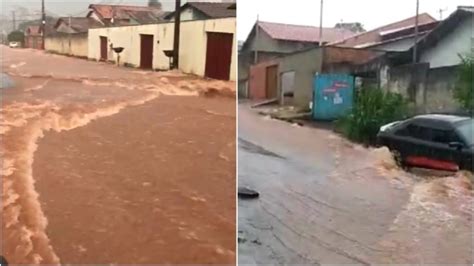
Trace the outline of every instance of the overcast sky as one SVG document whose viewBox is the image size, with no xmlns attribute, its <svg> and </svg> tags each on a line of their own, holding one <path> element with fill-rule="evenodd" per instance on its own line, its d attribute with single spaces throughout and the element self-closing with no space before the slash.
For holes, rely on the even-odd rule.
<svg viewBox="0 0 474 266">
<path fill-rule="evenodd" d="M 361 22 L 367 31 L 379 26 L 407 18 L 416 14 L 416 0 L 324 0 L 323 14 L 323 27 L 332 27 L 341 20 L 345 22 Z M 320 15 L 320 0 L 237 0 L 238 6 L 238 40 L 245 40 L 248 34 L 255 22 L 258 14 L 261 21 L 277 22 L 284 23 L 306 25 L 319 26 Z M 474 0 L 420 0 L 420 13 L 424 12 L 428 13 L 437 19 L 440 17 L 439 10 L 444 8 L 443 17 L 445 18 L 456 9 L 457 6 L 464 5 L 474 5 Z"/>
</svg>

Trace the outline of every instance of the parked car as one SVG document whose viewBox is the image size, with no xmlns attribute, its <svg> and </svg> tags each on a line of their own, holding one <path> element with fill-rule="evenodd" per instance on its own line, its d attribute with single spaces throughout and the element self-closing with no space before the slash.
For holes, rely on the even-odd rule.
<svg viewBox="0 0 474 266">
<path fill-rule="evenodd" d="M 12 48 L 16 48 L 20 47 L 20 43 L 18 42 L 11 41 L 13 42 L 9 42 L 9 47 Z"/>
<path fill-rule="evenodd" d="M 398 121 L 382 126 L 377 136 L 377 141 L 379 145 L 386 146 L 394 153 L 400 164 L 407 166 L 419 167 L 442 170 L 455 171 L 461 169 L 473 171 L 474 143 L 474 119 L 468 117 L 452 115 L 448 115 L 431 114 L 429 115 L 420 115 L 404 121 Z"/>
</svg>

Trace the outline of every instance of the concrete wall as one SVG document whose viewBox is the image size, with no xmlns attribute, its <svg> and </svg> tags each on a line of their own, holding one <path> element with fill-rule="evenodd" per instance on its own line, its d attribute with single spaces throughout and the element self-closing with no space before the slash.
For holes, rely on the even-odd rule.
<svg viewBox="0 0 474 266">
<path fill-rule="evenodd" d="M 420 58 L 420 62 L 429 63 L 431 68 L 436 68 L 441 67 L 458 65 L 461 61 L 458 55 L 461 54 L 471 54 L 471 40 L 474 30 L 474 17 L 471 17 L 463 20 L 462 23 L 453 28 L 453 31 L 446 36 L 440 39 L 438 43 L 434 46 L 421 53 Z"/>
<path fill-rule="evenodd" d="M 312 100 L 313 88 L 313 81 L 316 74 L 322 72 L 323 54 L 323 49 L 312 49 L 310 50 L 293 54 L 280 59 L 279 70 L 279 78 L 284 72 L 295 71 L 294 84 L 294 95 L 292 103 L 294 105 L 303 108 L 309 108 L 309 104 Z M 279 88 L 278 95 L 281 95 L 281 88 Z"/>
<path fill-rule="evenodd" d="M 115 47 L 124 47 L 120 60 L 121 64 L 129 64 L 136 67 L 140 66 L 140 34 L 154 35 L 153 68 L 159 70 L 169 70 L 169 58 L 165 56 L 163 50 L 173 50 L 174 27 L 174 23 L 162 23 L 160 24 L 116 27 L 93 29 L 89 29 L 89 52 L 88 57 L 96 60 L 100 60 L 100 36 L 108 37 L 109 45 L 111 44 Z M 180 46 L 180 57 L 179 61 L 181 70 L 186 73 L 204 76 L 205 70 L 207 43 L 207 32 L 211 32 L 230 33 L 234 34 L 232 57 L 231 61 L 230 80 L 236 80 L 237 57 L 236 53 L 237 43 L 235 31 L 236 27 L 236 22 L 235 18 L 225 18 L 221 19 L 192 21 L 185 21 L 181 23 Z M 110 60 L 117 61 L 117 55 L 112 52 L 108 54 Z"/>
<path fill-rule="evenodd" d="M 69 55 L 74 56 L 87 58 L 88 54 L 88 38 L 87 33 L 83 33 L 79 34 L 58 34 L 53 36 L 49 36 L 45 38 L 45 50 L 47 51 L 65 55 Z"/>
<path fill-rule="evenodd" d="M 453 96 L 453 92 L 456 85 L 457 75 L 456 67 L 447 67 L 443 68 L 429 69 L 429 65 L 425 63 L 421 63 L 416 65 L 406 65 L 390 69 L 387 87 L 383 87 L 383 89 L 401 94 L 415 104 L 416 110 L 419 113 L 446 112 L 452 112 L 459 111 L 459 105 L 455 100 Z"/>
</svg>

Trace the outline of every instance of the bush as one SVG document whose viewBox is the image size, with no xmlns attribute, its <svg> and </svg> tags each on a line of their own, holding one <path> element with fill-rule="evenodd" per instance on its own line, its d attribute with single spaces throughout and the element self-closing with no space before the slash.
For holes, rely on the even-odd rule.
<svg viewBox="0 0 474 266">
<path fill-rule="evenodd" d="M 18 42 L 23 43 L 25 37 L 23 32 L 19 31 L 13 31 L 9 34 L 8 34 L 7 38 L 9 42 Z"/>
<path fill-rule="evenodd" d="M 376 144 L 376 136 L 381 126 L 388 123 L 406 118 L 409 112 L 408 102 L 399 93 L 386 92 L 380 89 L 374 88 L 361 88 L 356 94 L 356 98 L 354 106 L 351 113 L 339 120 L 336 125 L 339 131 L 348 138 L 353 141 L 359 142 L 370 145 Z"/>
<path fill-rule="evenodd" d="M 458 69 L 458 81 L 455 88 L 454 93 L 454 97 L 464 109 L 472 114 L 474 110 L 474 105 L 473 84 L 474 82 L 473 77 L 474 67 L 473 69 L 474 59 L 469 57 L 462 57 L 462 63 Z"/>
</svg>

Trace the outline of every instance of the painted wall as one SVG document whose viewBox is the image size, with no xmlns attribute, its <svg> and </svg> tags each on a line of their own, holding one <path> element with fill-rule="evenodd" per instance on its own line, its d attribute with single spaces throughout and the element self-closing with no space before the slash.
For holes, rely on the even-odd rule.
<svg viewBox="0 0 474 266">
<path fill-rule="evenodd" d="M 96 60 L 100 60 L 100 36 L 108 37 L 109 51 L 111 43 L 115 47 L 124 47 L 124 51 L 120 54 L 120 60 L 121 64 L 129 64 L 136 67 L 140 66 L 140 34 L 148 34 L 154 36 L 153 64 L 153 68 L 159 70 L 169 70 L 169 58 L 165 56 L 163 51 L 173 49 L 174 27 L 174 23 L 161 23 L 161 24 L 115 27 L 92 29 L 89 30 L 89 52 L 88 57 Z M 207 43 L 207 32 L 211 32 L 230 33 L 234 34 L 230 79 L 236 81 L 237 58 L 236 51 L 237 43 L 235 31 L 236 27 L 236 22 L 235 18 L 224 18 L 222 19 L 192 21 L 185 21 L 181 23 L 180 46 L 180 69 L 186 73 L 204 76 L 205 70 Z M 112 51 L 109 55 L 109 60 L 116 61 L 117 57 Z"/>
<path fill-rule="evenodd" d="M 60 34 L 53 36 L 49 36 L 45 38 L 45 50 L 47 51 L 65 55 L 69 55 L 74 56 L 87 58 L 88 54 L 88 40 L 87 33 L 79 34 Z"/>
<path fill-rule="evenodd" d="M 436 68 L 441 67 L 458 65 L 461 61 L 458 54 L 469 54 L 471 51 L 471 40 L 474 30 L 474 16 L 469 18 L 465 18 L 460 24 L 453 28 L 453 31 L 443 38 L 434 46 L 421 53 L 420 62 L 429 63 L 431 68 Z"/>
<path fill-rule="evenodd" d="M 279 72 L 279 76 L 286 72 L 293 71 L 295 72 L 294 81 L 294 95 L 291 104 L 304 109 L 309 108 L 309 105 L 312 100 L 313 82 L 316 73 L 320 73 L 322 71 L 323 57 L 323 49 L 312 49 L 310 50 L 289 55 L 280 59 Z M 289 99 L 285 99 L 285 104 L 289 104 Z M 281 95 L 281 87 L 277 95 Z M 278 84 L 281 84 L 280 80 Z"/>
<path fill-rule="evenodd" d="M 263 62 L 259 64 L 251 66 L 250 69 L 248 85 L 249 97 L 250 99 L 255 100 L 267 99 L 266 86 L 266 72 L 267 68 L 271 66 L 278 65 L 278 61 L 272 61 Z"/>
</svg>

